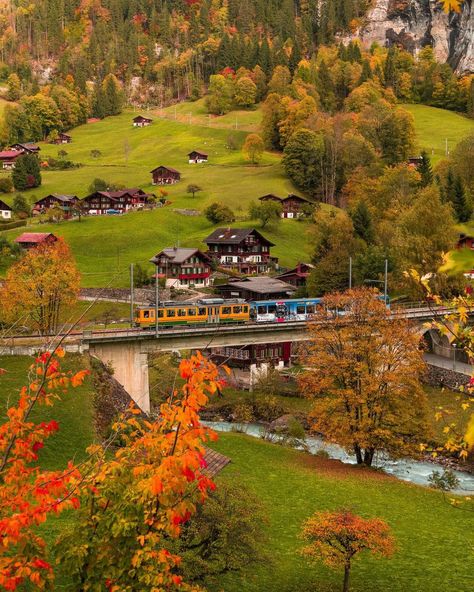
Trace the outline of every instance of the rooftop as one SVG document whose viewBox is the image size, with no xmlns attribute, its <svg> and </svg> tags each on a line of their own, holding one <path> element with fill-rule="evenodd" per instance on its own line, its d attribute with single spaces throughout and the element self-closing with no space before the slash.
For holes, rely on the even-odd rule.
<svg viewBox="0 0 474 592">
<path fill-rule="evenodd" d="M 252 277 L 252 276 L 236 281 L 229 281 L 228 286 L 250 291 L 260 294 L 266 294 L 286 292 L 295 292 L 295 287 L 278 279 L 266 276 L 258 276 Z"/>
<path fill-rule="evenodd" d="M 260 234 L 257 230 L 250 228 L 218 228 L 206 238 L 204 242 L 208 243 L 239 244 L 245 240 L 249 236 L 253 234 L 258 236 L 270 246 L 274 246 L 274 244 Z"/>
<path fill-rule="evenodd" d="M 56 238 L 54 234 L 50 233 L 24 233 L 15 239 L 15 243 L 41 243 L 45 241 L 50 237 Z"/>
<path fill-rule="evenodd" d="M 200 254 L 203 258 L 205 256 L 199 249 L 193 248 L 165 248 L 149 261 L 156 263 L 160 256 L 164 256 L 169 258 L 171 262 L 179 264 L 183 263 L 196 254 Z"/>
<path fill-rule="evenodd" d="M 174 168 L 162 165 L 159 165 L 159 166 L 152 170 L 151 173 L 152 173 L 160 169 L 165 169 L 165 170 L 179 174 L 181 173 L 175 169 Z"/>
</svg>

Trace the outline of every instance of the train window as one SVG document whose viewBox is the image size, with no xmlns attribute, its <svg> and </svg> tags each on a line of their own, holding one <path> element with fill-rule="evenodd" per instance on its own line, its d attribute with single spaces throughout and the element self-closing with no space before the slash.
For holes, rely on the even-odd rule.
<svg viewBox="0 0 474 592">
<path fill-rule="evenodd" d="M 187 316 L 187 312 L 186 309 L 178 309 L 178 317 L 183 317 Z"/>
<path fill-rule="evenodd" d="M 275 313 L 277 308 L 276 305 L 269 305 L 268 308 L 268 312 L 273 314 Z"/>
<path fill-rule="evenodd" d="M 143 317 L 146 319 L 150 318 L 150 312 L 149 310 L 145 310 L 144 312 L 143 310 Z"/>
<path fill-rule="evenodd" d="M 258 306 L 258 314 L 266 314 L 267 312 L 267 306 Z"/>
<path fill-rule="evenodd" d="M 305 305 L 298 305 L 296 309 L 297 314 L 305 314 Z"/>
<path fill-rule="evenodd" d="M 222 310 L 222 314 L 225 315 L 230 315 L 231 313 L 231 307 L 223 307 Z"/>
<path fill-rule="evenodd" d="M 158 314 L 158 318 L 163 318 L 164 316 L 164 311 L 163 309 L 159 309 Z"/>
<path fill-rule="evenodd" d="M 207 309 L 202 307 L 198 309 L 198 315 L 201 316 L 207 316 Z"/>
<path fill-rule="evenodd" d="M 244 306 L 243 308 L 243 312 L 246 313 L 250 312 L 249 311 L 249 307 L 248 306 Z"/>
<path fill-rule="evenodd" d="M 173 309 L 168 309 L 167 312 L 167 316 L 168 318 L 172 318 L 176 316 L 176 311 Z"/>
<path fill-rule="evenodd" d="M 315 312 L 315 306 L 313 305 L 307 305 L 307 313 L 310 314 L 314 314 Z"/>
<path fill-rule="evenodd" d="M 188 309 L 188 316 L 196 316 L 196 309 Z"/>
<path fill-rule="evenodd" d="M 242 312 L 242 307 L 238 306 L 234 306 L 233 309 L 233 313 L 236 314 L 241 314 Z"/>
</svg>

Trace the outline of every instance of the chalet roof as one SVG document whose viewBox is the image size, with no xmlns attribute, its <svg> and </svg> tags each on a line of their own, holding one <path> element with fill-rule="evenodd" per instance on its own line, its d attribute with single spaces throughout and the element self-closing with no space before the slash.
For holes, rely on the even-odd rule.
<svg viewBox="0 0 474 592">
<path fill-rule="evenodd" d="M 194 150 L 189 153 L 188 152 L 188 156 L 190 156 L 194 154 L 196 154 L 205 158 L 208 158 L 208 154 L 200 151 L 198 150 Z"/>
<path fill-rule="evenodd" d="M 248 277 L 241 280 L 231 281 L 226 285 L 231 288 L 235 287 L 236 288 L 260 294 L 267 294 L 287 292 L 295 292 L 295 287 L 278 279 L 266 276 L 257 276 L 255 277 Z"/>
<path fill-rule="evenodd" d="M 0 201 L 0 211 L 12 211 L 12 208 L 6 204 L 6 203 L 1 200 Z"/>
<path fill-rule="evenodd" d="M 139 115 L 135 117 L 134 116 L 133 121 L 154 121 L 150 118 L 145 116 Z"/>
<path fill-rule="evenodd" d="M 15 150 L 6 150 L 4 151 L 0 151 L 0 159 L 6 159 L 17 158 L 20 156 L 22 156 L 22 152 Z"/>
<path fill-rule="evenodd" d="M 307 203 L 312 203 L 311 201 L 303 197 L 293 194 L 289 194 L 287 197 L 283 198 L 281 198 L 281 202 L 284 202 L 290 200 L 295 200 Z"/>
<path fill-rule="evenodd" d="M 180 264 L 185 262 L 191 257 L 197 254 L 203 258 L 208 260 L 208 257 L 198 249 L 194 248 L 165 248 L 149 261 L 156 263 L 161 256 L 169 258 L 172 263 Z"/>
<path fill-rule="evenodd" d="M 77 196 L 73 195 L 57 194 L 53 193 L 55 194 L 50 194 L 41 199 L 36 201 L 35 203 L 38 203 L 48 198 L 54 198 L 62 202 L 67 203 L 68 203 L 75 199 L 78 199 Z"/>
<path fill-rule="evenodd" d="M 33 151 L 40 151 L 40 147 L 36 144 L 31 142 L 26 142 L 28 143 L 16 143 L 12 145 L 14 146 L 18 146 L 26 150 Z"/>
<path fill-rule="evenodd" d="M 20 244 L 25 243 L 34 243 L 39 244 L 44 242 L 50 237 L 57 238 L 53 233 L 24 233 L 15 239 L 15 242 Z"/>
<path fill-rule="evenodd" d="M 283 199 L 273 194 L 269 193 L 271 194 L 267 194 L 259 198 L 257 198 L 261 201 L 272 200 L 281 202 L 280 201 Z"/>
<path fill-rule="evenodd" d="M 314 269 L 314 265 L 308 263 L 300 262 L 295 268 L 287 270 L 287 271 L 282 273 L 277 276 L 278 279 L 284 279 L 286 276 L 297 275 L 301 277 L 305 277 L 309 274 L 310 270 Z M 309 271 L 304 271 L 306 269 Z"/>
<path fill-rule="evenodd" d="M 64 132 L 59 132 L 59 137 L 63 137 L 70 138 L 72 137 L 68 134 Z"/>
<path fill-rule="evenodd" d="M 87 199 L 97 195 L 103 196 L 113 200 L 116 200 L 126 195 L 132 196 L 132 197 L 137 195 L 144 196 L 148 195 L 142 190 L 138 188 L 127 188 L 122 190 L 110 191 L 97 191 L 91 194 L 83 199 Z"/>
<path fill-rule="evenodd" d="M 274 244 L 260 234 L 257 230 L 250 228 L 218 228 L 206 238 L 204 242 L 208 244 L 239 244 L 252 234 L 257 236 L 269 246 L 274 246 Z"/>
<path fill-rule="evenodd" d="M 171 167 L 163 166 L 165 165 L 160 165 L 151 171 L 151 173 L 152 173 L 160 169 L 163 169 L 174 173 L 181 174 L 180 172 L 175 169 Z"/>
</svg>

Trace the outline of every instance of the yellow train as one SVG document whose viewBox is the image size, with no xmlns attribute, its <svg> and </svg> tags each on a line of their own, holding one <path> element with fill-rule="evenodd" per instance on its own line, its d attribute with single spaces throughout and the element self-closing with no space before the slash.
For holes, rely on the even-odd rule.
<svg viewBox="0 0 474 592">
<path fill-rule="evenodd" d="M 163 328 L 181 325 L 191 325 L 221 323 L 246 323 L 250 321 L 250 305 L 242 299 L 216 299 L 202 299 L 192 303 L 183 303 L 170 302 L 160 303 L 158 310 L 158 325 Z M 150 306 L 136 308 L 135 326 L 145 328 L 156 326 L 155 307 Z"/>
</svg>

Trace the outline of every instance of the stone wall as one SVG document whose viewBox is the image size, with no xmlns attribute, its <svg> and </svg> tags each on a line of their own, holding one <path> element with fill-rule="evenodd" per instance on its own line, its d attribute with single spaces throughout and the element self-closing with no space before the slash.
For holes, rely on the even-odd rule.
<svg viewBox="0 0 474 592">
<path fill-rule="evenodd" d="M 451 370 L 435 366 L 428 364 L 427 366 L 428 370 L 424 380 L 425 383 L 431 386 L 440 387 L 446 387 L 455 390 L 459 390 L 469 384 L 470 380 L 470 377 L 464 374 Z"/>
</svg>

